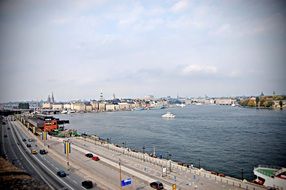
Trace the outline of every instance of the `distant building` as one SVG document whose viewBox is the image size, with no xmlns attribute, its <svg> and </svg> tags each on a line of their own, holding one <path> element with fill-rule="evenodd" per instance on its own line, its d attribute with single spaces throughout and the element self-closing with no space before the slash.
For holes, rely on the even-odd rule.
<svg viewBox="0 0 286 190">
<path fill-rule="evenodd" d="M 49 102 L 45 102 L 47 103 L 43 103 L 42 108 L 43 109 L 52 109 L 52 104 Z"/>
<path fill-rule="evenodd" d="M 92 105 L 89 103 L 85 103 L 85 111 L 90 112 L 92 111 Z"/>
<path fill-rule="evenodd" d="M 106 111 L 106 103 L 104 102 L 99 102 L 98 105 L 98 111 L 102 112 Z"/>
<path fill-rule="evenodd" d="M 92 107 L 93 110 L 98 111 L 99 109 L 99 103 L 97 101 L 93 100 L 89 103 L 91 103 Z"/>
<path fill-rule="evenodd" d="M 59 103 L 56 103 L 52 104 L 52 109 L 55 110 L 62 110 L 63 108 L 63 104 Z"/>
<path fill-rule="evenodd" d="M 72 109 L 71 108 L 71 104 L 70 103 L 66 103 L 63 105 L 63 109 L 68 110 Z"/>
<path fill-rule="evenodd" d="M 227 98 L 220 98 L 215 100 L 216 104 L 221 105 L 230 105 L 235 101 L 233 99 Z"/>
<path fill-rule="evenodd" d="M 106 111 L 118 111 L 119 109 L 119 105 L 117 104 L 106 104 Z"/>
<path fill-rule="evenodd" d="M 131 108 L 130 104 L 126 102 L 120 102 L 122 103 L 118 103 L 120 111 L 121 110 L 130 110 Z"/>
<path fill-rule="evenodd" d="M 85 111 L 85 104 L 81 102 L 75 102 L 77 103 L 73 103 L 71 107 L 72 107 L 73 110 L 78 111 Z"/>
</svg>

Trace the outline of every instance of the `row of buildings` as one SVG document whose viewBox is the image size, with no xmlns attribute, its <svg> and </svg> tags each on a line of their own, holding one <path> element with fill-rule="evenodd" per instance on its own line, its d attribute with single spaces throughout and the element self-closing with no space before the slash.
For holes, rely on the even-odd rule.
<svg viewBox="0 0 286 190">
<path fill-rule="evenodd" d="M 235 103 L 235 99 L 228 98 L 206 99 L 188 99 L 178 98 L 174 99 L 170 98 L 161 98 L 159 99 L 124 99 L 118 100 L 120 99 L 106 100 L 98 100 L 100 101 L 93 100 L 86 102 L 78 102 L 58 103 L 46 102 L 42 104 L 42 109 L 47 109 L 60 111 L 67 110 L 72 110 L 78 112 L 87 112 L 96 111 L 100 112 L 109 111 L 123 111 L 141 109 L 160 109 L 168 107 L 179 106 L 187 104 L 194 104 L 198 103 L 205 104 L 231 105 Z"/>
</svg>

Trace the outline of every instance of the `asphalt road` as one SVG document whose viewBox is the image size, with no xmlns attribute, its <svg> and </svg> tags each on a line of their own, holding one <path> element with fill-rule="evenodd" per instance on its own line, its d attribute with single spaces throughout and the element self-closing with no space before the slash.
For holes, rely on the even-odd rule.
<svg viewBox="0 0 286 190">
<path fill-rule="evenodd" d="M 35 141 L 33 142 L 27 142 L 29 141 L 23 142 L 22 138 L 28 140 L 28 136 L 24 133 L 20 132 L 18 128 L 13 123 L 8 120 L 7 125 L 2 127 L 2 131 L 3 135 L 2 140 L 3 144 L 2 148 L 4 153 L 11 162 L 28 173 L 33 177 L 46 184 L 52 189 L 83 189 L 80 184 L 81 184 L 82 178 L 74 175 L 69 175 L 65 178 L 61 178 L 55 174 L 61 169 L 62 169 L 60 164 L 55 162 L 54 159 L 49 158 L 49 156 L 45 155 L 35 154 L 37 155 L 31 154 L 31 149 L 39 150 L 39 148 Z M 29 143 L 33 146 L 30 148 L 26 147 L 26 143 Z M 8 137 L 3 137 L 5 133 Z"/>
</svg>

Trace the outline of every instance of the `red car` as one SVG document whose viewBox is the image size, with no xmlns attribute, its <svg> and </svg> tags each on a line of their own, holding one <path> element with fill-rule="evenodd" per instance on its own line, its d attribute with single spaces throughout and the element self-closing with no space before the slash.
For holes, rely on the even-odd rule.
<svg viewBox="0 0 286 190">
<path fill-rule="evenodd" d="M 99 161 L 100 160 L 98 156 L 94 156 L 93 155 L 92 160 Z"/>
</svg>

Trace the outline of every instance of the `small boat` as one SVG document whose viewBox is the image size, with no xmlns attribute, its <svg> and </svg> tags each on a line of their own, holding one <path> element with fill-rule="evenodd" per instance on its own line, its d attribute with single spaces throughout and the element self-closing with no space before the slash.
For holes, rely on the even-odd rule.
<svg viewBox="0 0 286 190">
<path fill-rule="evenodd" d="M 63 114 L 67 114 L 69 112 L 66 110 L 64 110 L 60 113 Z"/>
<path fill-rule="evenodd" d="M 233 103 L 230 105 L 233 107 L 237 106 Z"/>
<path fill-rule="evenodd" d="M 169 112 L 168 112 L 160 117 L 165 118 L 174 118 L 177 117 L 173 114 Z"/>
<path fill-rule="evenodd" d="M 69 109 L 68 114 L 75 113 L 75 111 L 74 110 L 70 110 Z"/>
</svg>

